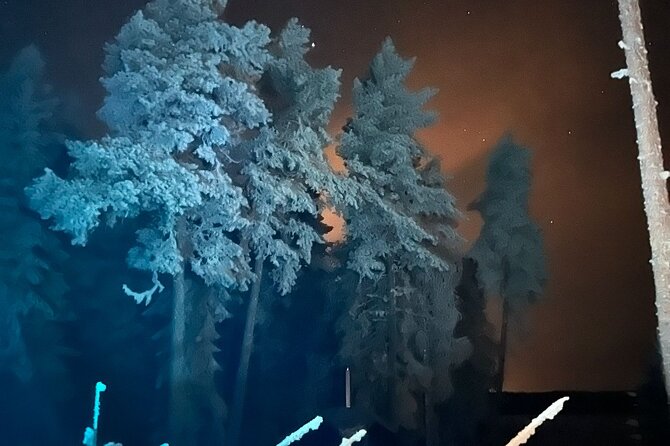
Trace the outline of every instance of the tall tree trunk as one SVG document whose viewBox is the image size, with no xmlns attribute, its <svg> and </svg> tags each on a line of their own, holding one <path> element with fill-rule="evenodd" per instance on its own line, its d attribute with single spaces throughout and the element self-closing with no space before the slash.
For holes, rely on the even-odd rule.
<svg viewBox="0 0 670 446">
<path fill-rule="evenodd" d="M 254 332 L 258 309 L 262 278 L 263 274 L 263 260 L 258 257 L 255 260 L 254 271 L 256 278 L 252 286 L 246 319 L 239 365 L 237 370 L 229 428 L 229 432 L 230 438 L 227 446 L 238 446 L 240 439 L 241 430 L 243 419 L 243 415 L 249 366 L 254 342 Z"/>
<path fill-rule="evenodd" d="M 216 322 L 211 310 L 216 304 L 215 290 L 198 281 L 192 281 L 185 278 L 185 273 L 181 272 L 173 277 L 174 300 L 173 305 L 172 334 L 172 351 L 170 399 L 170 431 L 172 444 L 200 444 L 204 442 L 216 444 L 220 444 L 226 440 L 223 434 L 225 407 L 224 403 L 217 391 L 215 383 L 215 373 L 219 368 L 212 354 L 216 351 L 215 341 L 218 337 L 215 326 Z"/>
<path fill-rule="evenodd" d="M 631 93 L 636 127 L 644 204 L 647 217 L 651 249 L 651 261 L 656 292 L 656 304 L 658 323 L 658 333 L 663 361 L 666 391 L 670 396 L 670 207 L 666 185 L 668 173 L 664 171 L 661 142 L 658 127 L 655 101 L 649 71 L 639 4 L 637 0 L 618 0 L 623 39 L 620 46 L 624 49 Z"/>
<path fill-rule="evenodd" d="M 420 289 L 421 309 L 422 314 L 426 316 L 423 329 L 426 334 L 426 344 L 423 352 L 422 359 L 423 365 L 430 368 L 434 374 L 441 373 L 434 362 L 434 352 L 436 345 L 440 342 L 437 338 L 439 335 L 435 327 L 436 323 L 446 323 L 446 321 L 437 322 L 438 314 L 438 300 L 444 298 L 436 289 L 434 285 L 434 278 L 428 279 L 431 274 L 425 272 L 417 274 Z M 426 446 L 439 446 L 440 442 L 439 427 L 439 422 L 436 411 L 435 390 L 435 379 L 433 376 L 429 385 L 424 394 L 424 424 L 425 442 Z"/>
<path fill-rule="evenodd" d="M 392 426 L 398 426 L 398 419 L 397 412 L 400 408 L 397 407 L 396 389 L 396 364 L 398 353 L 398 334 L 397 317 L 398 309 L 397 296 L 395 292 L 395 284 L 393 268 L 393 262 L 388 259 L 386 263 L 387 271 L 387 282 L 389 297 L 388 332 L 388 361 L 387 365 L 388 369 L 388 394 L 390 421 Z"/>
<path fill-rule="evenodd" d="M 505 372 L 505 368 L 507 345 L 509 314 L 509 306 L 508 299 L 503 297 L 502 316 L 499 353 L 498 364 L 498 369 L 495 389 L 497 393 L 497 398 L 499 403 L 503 391 Z"/>
<path fill-rule="evenodd" d="M 435 409 L 435 401 L 433 401 L 433 386 L 430 386 L 426 391 L 424 395 L 424 424 L 426 443 L 425 441 L 426 446 L 439 446 L 440 442 L 439 429 L 439 421 Z M 435 365 L 431 363 L 430 345 L 432 340 L 429 339 L 428 344 L 429 346 L 424 355 L 424 365 L 430 366 L 434 373 L 436 373 Z"/>
<path fill-rule="evenodd" d="M 189 420 L 189 391 L 190 383 L 189 370 L 186 358 L 186 303 L 184 277 L 184 272 L 182 270 L 173 276 L 173 298 L 172 321 L 170 380 L 169 421 L 171 443 L 178 444 L 187 444 L 193 441 L 195 433 L 191 429 L 187 420 Z"/>
</svg>

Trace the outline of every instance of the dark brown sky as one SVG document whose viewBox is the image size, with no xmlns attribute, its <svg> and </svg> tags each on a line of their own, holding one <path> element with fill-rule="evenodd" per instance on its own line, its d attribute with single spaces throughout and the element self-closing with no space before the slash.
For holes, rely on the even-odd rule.
<svg viewBox="0 0 670 446">
<path fill-rule="evenodd" d="M 514 390 L 577 389 L 630 389 L 639 382 L 654 339 L 653 289 L 637 162 L 634 131 L 627 82 L 609 79 L 609 73 L 623 67 L 624 58 L 616 43 L 620 38 L 616 2 L 573 0 L 424 0 L 230 0 L 227 16 L 237 23 L 253 17 L 277 29 L 294 15 L 312 29 L 316 46 L 311 59 L 318 65 L 330 64 L 344 69 L 342 97 L 333 128 L 347 116 L 352 77 L 362 74 L 384 37 L 390 34 L 403 56 L 418 56 L 412 87 L 435 86 L 441 90 L 431 106 L 441 114 L 437 125 L 421 134 L 429 149 L 443 157 L 445 171 L 454 177 L 450 185 L 462 209 L 482 191 L 487 150 L 508 129 L 534 151 L 534 187 L 531 210 L 545 233 L 551 275 L 545 301 L 533 310 L 527 336 L 514 338 L 508 362 L 507 388 Z M 97 83 L 103 44 L 144 0 L 0 0 L 0 61 L 5 61 L 18 47 L 35 40 L 45 51 L 56 85 L 81 97 L 82 116 L 92 115 L 103 95 Z M 670 139 L 670 4 L 665 0 L 642 0 L 653 80 L 659 103 L 662 138 Z M 471 212 L 461 227 L 466 238 L 475 238 L 481 221 Z M 85 129 L 92 134 L 101 129 L 90 119 Z"/>
</svg>

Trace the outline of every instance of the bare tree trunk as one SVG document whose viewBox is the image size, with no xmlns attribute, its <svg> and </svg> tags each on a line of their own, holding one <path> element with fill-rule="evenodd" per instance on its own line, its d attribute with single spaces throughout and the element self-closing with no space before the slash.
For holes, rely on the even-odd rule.
<svg viewBox="0 0 670 446">
<path fill-rule="evenodd" d="M 627 69 L 613 74 L 613 78 L 628 74 L 638 139 L 639 159 L 645 210 L 647 217 L 651 249 L 651 262 L 654 275 L 658 324 L 658 333 L 663 361 L 666 391 L 670 396 L 670 208 L 666 183 L 669 174 L 664 170 L 661 143 L 657 121 L 656 106 L 649 71 L 639 4 L 637 0 L 618 0 L 623 40 L 619 45 L 625 50 Z"/>
<path fill-rule="evenodd" d="M 240 361 L 237 371 L 229 427 L 230 438 L 227 446 L 238 446 L 239 444 L 242 424 L 248 374 L 250 360 L 253 348 L 254 338 L 254 332 L 259 302 L 263 270 L 263 259 L 256 258 L 254 267 L 254 271 L 256 278 L 252 287 L 245 325 Z"/>
<path fill-rule="evenodd" d="M 188 421 L 189 418 L 189 392 L 190 382 L 189 371 L 186 359 L 186 304 L 184 280 L 184 274 L 183 270 L 173 276 L 173 299 L 171 349 L 170 378 L 170 392 L 169 415 L 171 442 L 175 444 L 183 444 L 194 440 Z"/>
<path fill-rule="evenodd" d="M 393 269 L 393 262 L 388 259 L 386 263 L 387 269 L 387 279 L 389 298 L 388 331 L 388 365 L 388 396 L 390 417 L 391 425 L 397 426 L 399 418 L 397 414 L 398 411 L 396 393 L 397 378 L 396 365 L 398 354 L 398 320 L 397 322 L 398 307 L 397 296 L 395 292 L 395 280 Z"/>
</svg>

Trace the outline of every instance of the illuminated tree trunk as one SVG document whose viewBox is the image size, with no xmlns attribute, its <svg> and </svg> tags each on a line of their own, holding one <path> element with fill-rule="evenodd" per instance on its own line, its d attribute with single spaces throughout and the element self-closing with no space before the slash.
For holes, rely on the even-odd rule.
<svg viewBox="0 0 670 446">
<path fill-rule="evenodd" d="M 659 342 L 663 359 L 666 391 L 670 396 L 670 208 L 666 183 L 669 173 L 664 171 L 661 143 L 657 121 L 656 104 L 652 89 L 639 5 L 637 0 L 618 0 L 623 39 L 619 44 L 625 51 L 627 69 L 612 74 L 614 78 L 628 75 L 637 133 L 642 186 L 645 210 L 647 217 L 651 249 L 651 261 L 655 284 Z"/>
<path fill-rule="evenodd" d="M 171 352 L 170 377 L 170 406 L 169 410 L 171 442 L 179 442 L 192 441 L 195 434 L 187 423 L 190 401 L 188 389 L 190 383 L 189 370 L 186 359 L 186 327 L 187 309 L 184 282 L 184 274 L 183 270 L 173 276 L 173 295 Z"/>
<path fill-rule="evenodd" d="M 169 426 L 171 443 L 181 444 L 193 441 L 197 437 L 193 426 L 187 421 L 190 419 L 189 414 L 193 409 L 193 400 L 190 390 L 192 383 L 188 361 L 187 348 L 187 320 L 190 315 L 186 294 L 184 266 L 182 262 L 180 271 L 173 275 L 173 302 L 172 311 L 170 373 Z M 176 225 L 177 241 L 179 248 L 183 250 L 185 222 L 184 218 L 180 218 Z"/>
</svg>

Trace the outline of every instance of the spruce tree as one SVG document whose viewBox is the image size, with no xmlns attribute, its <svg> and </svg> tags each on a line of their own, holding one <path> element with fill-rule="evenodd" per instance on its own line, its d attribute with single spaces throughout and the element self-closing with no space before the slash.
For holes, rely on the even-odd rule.
<svg viewBox="0 0 670 446">
<path fill-rule="evenodd" d="M 478 279 L 487 293 L 501 297 L 503 305 L 497 389 L 500 393 L 503 389 L 506 343 L 509 319 L 521 317 L 528 306 L 536 302 L 543 292 L 547 277 L 543 239 L 540 229 L 532 219 L 529 212 L 529 199 L 531 183 L 530 158 L 531 154 L 529 150 L 517 144 L 510 136 L 506 136 L 497 144 L 490 157 L 486 178 L 487 184 L 486 190 L 470 208 L 479 211 L 484 223 L 479 236 L 472 249 L 469 256 L 477 262 Z"/>
<path fill-rule="evenodd" d="M 417 430 L 426 392 L 434 385 L 433 363 L 428 353 L 434 313 L 429 300 L 420 288 L 430 278 L 451 272 L 459 239 L 453 226 L 458 216 L 452 196 L 444 189 L 438 164 L 416 138 L 415 131 L 434 122 L 435 115 L 422 109 L 435 92 L 431 88 L 412 93 L 405 84 L 414 60 L 404 60 L 397 53 L 391 40 L 387 39 L 371 63 L 367 77 L 354 82 L 354 114 L 344 129 L 337 152 L 344 160 L 349 178 L 357 182 L 361 204 L 358 208 L 345 207 L 347 249 L 349 253 L 348 267 L 359 275 L 360 281 L 356 295 L 340 325 L 344 333 L 341 355 L 344 363 L 351 366 L 355 402 L 376 415 L 391 429 L 395 430 L 400 426 Z M 451 299 L 451 292 L 440 293 L 439 299 Z M 436 354 L 442 348 L 433 346 Z"/>
</svg>

